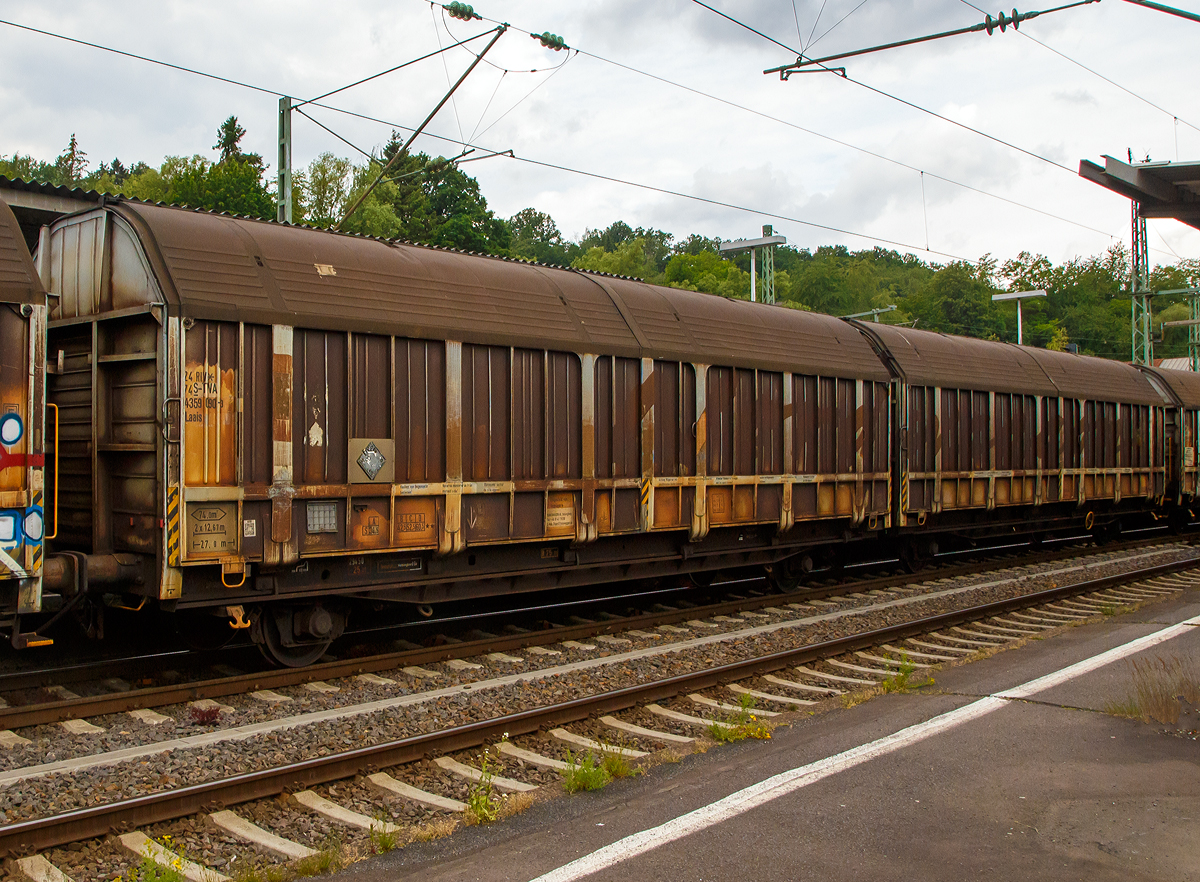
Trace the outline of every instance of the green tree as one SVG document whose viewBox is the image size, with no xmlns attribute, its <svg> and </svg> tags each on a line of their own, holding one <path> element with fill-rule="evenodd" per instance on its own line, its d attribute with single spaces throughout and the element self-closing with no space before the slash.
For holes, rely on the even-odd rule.
<svg viewBox="0 0 1200 882">
<path fill-rule="evenodd" d="M 230 160 L 213 164 L 201 161 L 169 175 L 167 199 L 171 203 L 207 210 L 268 219 L 276 217 L 275 198 L 263 186 L 260 169 L 248 161 Z"/>
<path fill-rule="evenodd" d="M 59 183 L 70 186 L 77 185 L 86 177 L 88 164 L 87 155 L 79 145 L 75 133 L 72 133 L 66 150 L 55 160 L 55 166 L 59 174 Z"/>
<path fill-rule="evenodd" d="M 655 264 L 647 255 L 645 240 L 635 239 L 618 245 L 615 250 L 610 252 L 599 246 L 592 247 L 571 263 L 574 267 L 642 279 L 648 281 L 655 281 L 660 275 Z"/>
<path fill-rule="evenodd" d="M 340 158 L 329 152 L 324 152 L 311 162 L 304 173 L 293 177 L 293 190 L 303 196 L 304 212 L 296 212 L 296 217 L 303 217 L 314 226 L 329 227 L 337 223 L 348 206 L 347 202 L 354 169 L 350 159 Z"/>
<path fill-rule="evenodd" d="M 510 249 L 511 256 L 542 263 L 569 267 L 571 260 L 569 244 L 565 242 L 557 225 L 550 215 L 530 207 L 522 210 L 507 221 L 512 237 Z"/>
<path fill-rule="evenodd" d="M 225 162 L 242 159 L 239 144 L 247 131 L 239 124 L 236 116 L 232 115 L 217 128 L 218 141 L 211 148 L 220 152 L 218 162 Z"/>
<path fill-rule="evenodd" d="M 711 251 L 701 251 L 695 254 L 687 253 L 677 254 L 668 261 L 664 275 L 664 282 L 669 286 L 735 298 L 748 299 L 750 291 L 749 274 L 741 270 L 731 261 L 723 259 Z"/>
</svg>

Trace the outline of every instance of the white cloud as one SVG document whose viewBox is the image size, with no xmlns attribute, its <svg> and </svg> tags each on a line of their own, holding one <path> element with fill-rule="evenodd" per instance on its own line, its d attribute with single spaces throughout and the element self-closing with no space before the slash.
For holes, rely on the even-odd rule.
<svg viewBox="0 0 1200 882">
<path fill-rule="evenodd" d="M 551 163 L 923 246 L 927 221 L 931 248 L 974 258 L 988 250 L 1003 258 L 1025 248 L 1060 260 L 1108 247 L 1110 231 L 1127 237 L 1128 203 L 1074 175 L 1079 159 L 1134 150 L 1161 159 L 1200 159 L 1200 102 L 1195 89 L 1200 61 L 1194 54 L 1161 52 L 1180 26 L 1174 18 L 1126 4 L 1098 4 L 1040 17 L 1015 33 L 975 34 L 845 61 L 850 77 L 1058 162 L 1066 171 L 934 118 L 832 74 L 800 75 L 785 83 L 761 70 L 790 60 L 788 52 L 686 0 L 580 0 L 576 2 L 472 0 L 477 11 L 523 28 L 560 34 L 573 46 L 926 170 L 924 200 L 919 173 L 594 58 L 576 56 L 551 78 L 521 71 L 549 68 L 565 60 L 514 29 L 497 43 L 484 63 L 432 124 L 419 149 L 451 155 L 462 130 L 487 129 L 479 145 Z M 5 18 L 309 98 L 484 29 L 449 19 L 422 0 L 362 0 L 334 5 L 310 0 L 253 3 L 119 0 L 54 4 L 8 0 Z M 74 131 L 91 159 L 159 162 L 165 154 L 210 154 L 217 125 L 233 112 L 248 130 L 246 146 L 274 162 L 275 97 L 0 25 L 0 152 L 55 157 Z M 569 236 L 622 219 L 631 224 L 731 238 L 752 234 L 768 218 L 498 157 L 468 165 L 497 213 L 507 216 L 530 204 L 551 213 Z M 817 35 L 813 53 L 833 53 L 975 23 L 982 15 L 957 0 L 868 3 L 832 29 L 860 0 L 797 0 L 795 13 L 787 0 L 722 0 L 711 4 L 790 46 Z M 333 97 L 327 103 L 396 124 L 415 125 L 471 59 L 459 49 Z M 386 142 L 389 126 L 313 107 L 312 115 L 365 150 Z M 301 117 L 295 122 L 295 157 L 301 165 L 326 149 L 347 156 L 349 148 Z M 869 243 L 783 220 L 774 227 L 798 245 Z M 1161 223 L 1171 248 L 1186 258 L 1200 255 L 1200 231 Z M 1165 114 L 1039 45 L 1032 36 L 1168 110 Z M 1174 260 L 1165 243 L 1152 235 L 1152 260 Z M 1066 222 L 993 198 L 1000 197 L 1077 222 Z M 990 197 L 938 180 L 937 175 L 987 191 Z"/>
</svg>

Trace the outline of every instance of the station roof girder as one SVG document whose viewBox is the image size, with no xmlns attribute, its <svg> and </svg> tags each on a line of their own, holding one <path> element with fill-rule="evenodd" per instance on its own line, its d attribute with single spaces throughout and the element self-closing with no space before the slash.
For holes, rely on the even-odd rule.
<svg viewBox="0 0 1200 882">
<path fill-rule="evenodd" d="M 1079 171 L 1080 176 L 1137 202 L 1141 216 L 1147 218 L 1171 218 L 1200 230 L 1200 162 L 1153 162 L 1130 164 L 1109 156 L 1104 156 L 1105 164 L 1101 166 L 1088 160 L 1081 160 Z"/>
</svg>

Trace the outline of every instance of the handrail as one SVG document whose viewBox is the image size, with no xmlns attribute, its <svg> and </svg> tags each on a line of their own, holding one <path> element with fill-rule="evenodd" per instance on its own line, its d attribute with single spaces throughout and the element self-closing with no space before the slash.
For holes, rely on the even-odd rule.
<svg viewBox="0 0 1200 882">
<path fill-rule="evenodd" d="M 54 492 L 53 496 L 54 532 L 44 532 L 43 541 L 56 538 L 58 533 L 59 520 L 58 515 L 59 487 L 59 406 L 54 403 L 47 402 L 45 406 L 54 410 Z"/>
</svg>

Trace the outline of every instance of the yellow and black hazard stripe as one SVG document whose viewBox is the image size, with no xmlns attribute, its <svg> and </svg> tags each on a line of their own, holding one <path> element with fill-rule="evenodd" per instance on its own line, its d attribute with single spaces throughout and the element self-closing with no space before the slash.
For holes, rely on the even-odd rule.
<svg viewBox="0 0 1200 882">
<path fill-rule="evenodd" d="M 652 521 L 650 506 L 652 483 L 650 478 L 645 477 L 641 479 L 640 490 L 640 497 L 642 516 L 644 529 L 648 529 Z"/>
<path fill-rule="evenodd" d="M 180 562 L 180 497 L 178 485 L 169 488 L 167 500 L 166 519 L 167 559 L 169 565 L 173 567 L 178 566 Z"/>
<path fill-rule="evenodd" d="M 44 538 L 34 543 L 31 543 L 31 549 L 29 573 L 34 574 L 40 572 L 42 564 L 44 548 Z M 43 494 L 41 490 L 34 492 L 33 502 L 33 506 L 44 513 L 43 502 Z M 43 535 L 45 529 L 43 520 Z"/>
<path fill-rule="evenodd" d="M 900 510 L 902 514 L 907 513 L 909 508 L 909 478 L 906 472 L 902 477 L 900 489 Z"/>
</svg>

